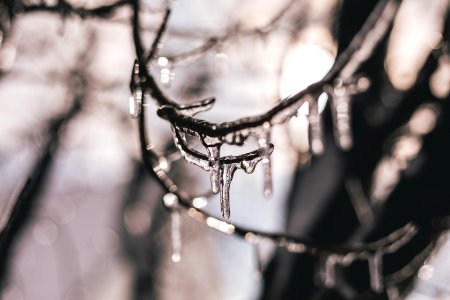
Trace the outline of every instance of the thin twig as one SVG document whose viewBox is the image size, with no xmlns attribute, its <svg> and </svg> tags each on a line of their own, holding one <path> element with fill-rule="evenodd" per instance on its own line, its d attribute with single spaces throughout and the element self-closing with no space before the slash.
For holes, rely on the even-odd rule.
<svg viewBox="0 0 450 300">
<path fill-rule="evenodd" d="M 152 45 L 150 49 L 150 52 L 147 57 L 145 61 L 146 65 L 151 63 L 152 60 L 156 58 L 157 55 L 161 45 L 161 41 L 163 34 L 166 30 L 167 25 L 169 17 L 171 13 L 171 11 L 170 7 L 168 7 L 165 12 L 165 14 L 160 26 L 157 32 Z"/>
<path fill-rule="evenodd" d="M 228 30 L 228 34 L 218 37 L 212 37 L 207 40 L 204 44 L 197 47 L 193 49 L 180 54 L 171 56 L 166 56 L 171 65 L 181 64 L 187 61 L 191 61 L 196 59 L 200 57 L 207 52 L 214 48 L 217 48 L 232 40 L 236 39 L 240 37 L 256 35 L 265 35 L 269 33 L 271 28 L 273 28 L 292 7 L 296 2 L 296 0 L 291 0 L 273 17 L 265 24 L 259 27 L 241 30 L 238 26 L 232 30 Z"/>
</svg>

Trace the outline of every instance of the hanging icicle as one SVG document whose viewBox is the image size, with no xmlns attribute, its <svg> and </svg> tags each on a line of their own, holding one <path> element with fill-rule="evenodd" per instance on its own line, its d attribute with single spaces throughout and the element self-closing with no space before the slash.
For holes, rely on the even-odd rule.
<svg viewBox="0 0 450 300">
<path fill-rule="evenodd" d="M 334 287 L 336 283 L 336 273 L 337 255 L 333 254 L 328 256 L 327 256 L 324 263 L 324 272 L 323 283 L 325 287 L 330 288 Z"/>
<path fill-rule="evenodd" d="M 332 113 L 334 130 L 335 138 L 337 145 L 343 150 L 348 150 L 352 147 L 353 143 L 351 128 L 351 113 L 350 96 L 348 92 L 342 82 L 343 81 L 338 81 L 333 90 L 333 93 L 331 97 L 332 105 Z"/>
<path fill-rule="evenodd" d="M 318 105 L 317 100 L 311 96 L 308 100 L 309 109 L 309 113 L 308 117 L 310 130 L 309 131 L 310 147 L 313 154 L 317 155 L 321 155 L 324 150 L 323 136 L 322 129 L 322 123 Z"/>
<path fill-rule="evenodd" d="M 132 70 L 130 87 L 131 89 L 131 94 L 129 98 L 129 113 L 131 118 L 135 119 L 139 117 L 141 113 L 142 104 L 143 98 L 143 93 L 142 88 L 140 83 L 139 68 L 139 64 L 137 60 L 134 63 Z"/>
<path fill-rule="evenodd" d="M 206 147 L 208 154 L 209 159 L 210 175 L 211 189 L 213 193 L 217 194 L 220 190 L 220 168 L 221 170 L 220 161 L 220 148 L 221 147 L 217 146 Z"/>
<path fill-rule="evenodd" d="M 336 283 L 336 266 L 338 262 L 338 255 L 334 254 L 329 254 L 324 257 L 320 257 L 318 261 L 318 265 L 316 267 L 316 279 L 318 284 L 327 288 L 333 288 Z"/>
<path fill-rule="evenodd" d="M 222 215 L 224 219 L 229 219 L 230 217 L 230 197 L 229 195 L 231 182 L 235 171 L 236 169 L 236 165 L 234 164 L 225 164 L 221 169 L 221 178 L 220 199 L 220 203 Z"/>
<path fill-rule="evenodd" d="M 369 256 L 368 261 L 369 267 L 370 283 L 372 290 L 378 293 L 381 293 L 384 289 L 382 267 L 383 261 L 383 253 L 380 251 L 378 251 Z"/>
<path fill-rule="evenodd" d="M 170 229 L 171 251 L 171 260 L 176 263 L 181 261 L 181 247 L 182 242 L 181 233 L 181 214 L 179 210 L 178 204 L 178 197 L 172 193 L 168 193 L 163 197 L 163 201 L 166 207 L 170 209 L 170 223 L 171 227 Z"/>
<path fill-rule="evenodd" d="M 262 131 L 258 139 L 258 143 L 262 150 L 263 148 L 263 157 L 262 161 L 263 171 L 264 196 L 267 198 L 271 197 L 273 192 L 272 191 L 272 176 L 271 163 L 269 147 L 270 140 L 271 126 L 269 122 L 265 122 L 262 127 Z"/>
</svg>

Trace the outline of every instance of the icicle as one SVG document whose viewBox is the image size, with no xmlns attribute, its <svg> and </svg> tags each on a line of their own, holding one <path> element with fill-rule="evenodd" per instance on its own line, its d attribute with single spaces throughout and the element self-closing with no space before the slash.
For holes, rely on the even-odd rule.
<svg viewBox="0 0 450 300">
<path fill-rule="evenodd" d="M 140 88 L 136 88 L 130 96 L 129 99 L 129 111 L 130 117 L 135 119 L 139 117 L 141 113 L 142 101 L 142 91 Z"/>
<path fill-rule="evenodd" d="M 221 52 L 219 53 L 217 53 L 214 58 L 214 74 L 217 76 L 223 75 L 227 73 L 229 69 L 228 62 L 228 57 L 225 53 Z"/>
<path fill-rule="evenodd" d="M 220 147 L 218 146 L 214 146 L 210 147 L 207 147 L 208 156 L 209 156 L 210 175 L 210 179 L 212 192 L 216 194 L 219 192 L 220 188 Z"/>
<path fill-rule="evenodd" d="M 382 292 L 384 288 L 383 283 L 382 265 L 383 263 L 382 259 L 384 254 L 380 251 L 376 251 L 373 255 L 369 256 L 368 260 L 369 268 L 370 279 L 370 283 L 372 290 L 378 293 Z"/>
<path fill-rule="evenodd" d="M 259 243 L 257 243 L 253 245 L 254 249 L 254 253 L 256 266 L 255 274 L 258 279 L 261 279 L 263 275 L 263 264 L 262 260 L 261 251 Z"/>
<path fill-rule="evenodd" d="M 141 113 L 143 93 L 141 87 L 140 88 L 139 68 L 139 64 L 137 60 L 135 60 L 132 71 L 131 78 L 131 93 L 132 93 L 129 98 L 129 113 L 132 119 L 133 118 L 137 118 L 139 117 Z"/>
<path fill-rule="evenodd" d="M 270 123 L 266 121 L 263 125 L 263 131 L 260 135 L 258 141 L 260 147 L 264 150 L 262 162 L 263 170 L 264 195 L 268 198 L 272 196 L 272 176 L 270 154 L 269 148 L 270 132 Z"/>
<path fill-rule="evenodd" d="M 332 254 L 325 257 L 323 257 L 319 258 L 319 264 L 316 269 L 316 278 L 319 282 L 318 281 L 319 284 L 325 286 L 323 287 L 331 288 L 335 286 L 336 282 L 336 265 L 338 261 L 338 257 L 336 254 Z"/>
<path fill-rule="evenodd" d="M 353 141 L 351 129 L 351 112 L 350 97 L 346 89 L 341 82 L 338 82 L 335 87 L 333 91 L 332 108 L 332 112 L 334 128 L 336 142 L 339 147 L 343 150 L 348 150 L 352 147 Z"/>
<path fill-rule="evenodd" d="M 171 219 L 171 235 L 172 253 L 171 257 L 172 261 L 176 263 L 180 261 L 181 259 L 181 216 L 179 211 L 175 210 L 173 210 L 170 215 Z"/>
<path fill-rule="evenodd" d="M 309 114 L 308 118 L 310 130 L 310 147 L 314 155 L 321 155 L 324 150 L 324 146 L 322 138 L 322 129 L 321 118 L 320 113 L 318 108 L 318 104 L 315 98 L 310 98 L 308 102 L 309 104 Z"/>
<path fill-rule="evenodd" d="M 230 206 L 229 197 L 230 187 L 233 176 L 236 169 L 236 164 L 232 163 L 230 164 L 226 164 L 222 167 L 221 172 L 221 182 L 220 197 L 221 211 L 224 219 L 229 219 L 230 215 Z"/>
<path fill-rule="evenodd" d="M 178 209 L 178 198 L 175 194 L 171 193 L 167 193 L 163 198 L 164 205 L 172 211 L 170 211 L 171 233 L 171 247 L 172 253 L 171 257 L 172 261 L 176 263 L 181 260 L 181 215 Z"/>
<path fill-rule="evenodd" d="M 330 255 L 325 259 L 324 268 L 324 273 L 323 282 L 325 287 L 330 288 L 334 287 L 336 282 L 336 270 L 337 256 L 335 255 Z"/>
</svg>

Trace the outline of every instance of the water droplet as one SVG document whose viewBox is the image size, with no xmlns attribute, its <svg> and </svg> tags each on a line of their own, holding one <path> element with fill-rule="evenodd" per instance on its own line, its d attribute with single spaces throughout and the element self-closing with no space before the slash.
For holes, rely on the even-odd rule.
<svg viewBox="0 0 450 300">
<path fill-rule="evenodd" d="M 159 57 L 157 61 L 157 62 L 160 67 L 164 67 L 168 66 L 169 62 L 170 61 L 166 58 L 168 57 Z"/>
<path fill-rule="evenodd" d="M 419 270 L 418 272 L 418 276 L 420 279 L 425 281 L 430 279 L 433 277 L 434 271 L 434 267 L 428 264 L 424 264 Z"/>
<path fill-rule="evenodd" d="M 235 231 L 235 226 L 226 222 L 220 220 L 213 217 L 207 217 L 206 222 L 207 226 L 208 226 L 215 229 L 227 234 L 233 234 Z"/>
<path fill-rule="evenodd" d="M 159 165 L 158 165 L 160 169 L 166 172 L 169 172 L 170 170 L 170 165 L 169 161 L 164 157 L 162 155 L 159 159 Z"/>
<path fill-rule="evenodd" d="M 368 91 L 366 90 L 370 87 L 371 83 L 369 78 L 362 76 L 364 77 L 360 77 L 357 81 L 357 87 L 359 92 L 361 92 Z"/>
<path fill-rule="evenodd" d="M 200 209 L 206 207 L 208 203 L 206 198 L 204 197 L 197 197 L 193 199 L 192 204 L 194 207 Z"/>
<path fill-rule="evenodd" d="M 165 206 L 170 208 L 174 208 L 177 207 L 178 203 L 178 198 L 175 194 L 171 193 L 168 193 L 164 195 L 163 200 Z"/>
</svg>

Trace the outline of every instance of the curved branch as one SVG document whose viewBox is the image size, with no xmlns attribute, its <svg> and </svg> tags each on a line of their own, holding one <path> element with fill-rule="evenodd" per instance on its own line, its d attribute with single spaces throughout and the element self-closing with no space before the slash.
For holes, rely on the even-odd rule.
<svg viewBox="0 0 450 300">
<path fill-rule="evenodd" d="M 159 116 L 165 118 L 174 126 L 182 127 L 195 132 L 199 135 L 206 135 L 212 137 L 219 137 L 245 129 L 255 128 L 262 125 L 266 122 L 273 124 L 277 124 L 282 123 L 296 114 L 298 108 L 307 101 L 307 96 L 312 96 L 316 98 L 323 92 L 329 91 L 331 87 L 337 79 L 345 84 L 350 81 L 360 67 L 369 57 L 386 33 L 394 17 L 398 7 L 397 0 L 385 0 L 379 2 L 360 31 L 355 37 L 349 46 L 337 59 L 334 65 L 321 81 L 313 84 L 294 95 L 281 101 L 274 107 L 265 113 L 255 116 L 242 118 L 234 121 L 219 124 L 211 123 L 198 119 L 184 116 L 177 112 L 171 104 L 161 107 L 158 112 Z M 163 102 L 157 97 L 155 97 L 160 104 Z"/>
</svg>

